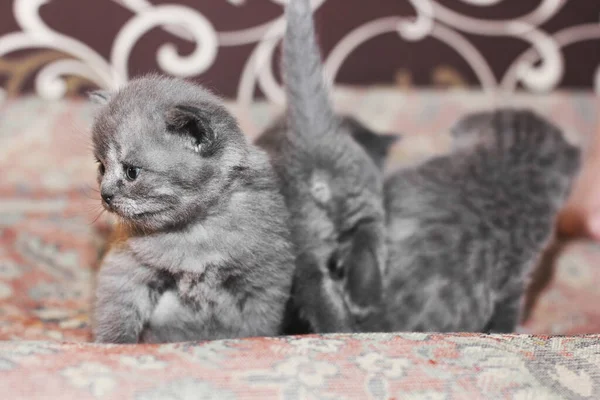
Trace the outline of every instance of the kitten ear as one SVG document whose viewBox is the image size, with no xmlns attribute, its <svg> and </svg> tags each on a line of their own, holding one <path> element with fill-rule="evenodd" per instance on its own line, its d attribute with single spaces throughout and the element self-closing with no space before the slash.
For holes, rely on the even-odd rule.
<svg viewBox="0 0 600 400">
<path fill-rule="evenodd" d="M 215 140 L 215 135 L 210 123 L 210 118 L 204 111 L 197 107 L 186 105 L 177 105 L 166 112 L 165 117 L 167 128 L 171 132 L 187 136 L 192 140 L 192 144 L 194 151 L 199 152 L 205 150 Z"/>
<path fill-rule="evenodd" d="M 355 139 L 363 148 L 375 163 L 379 169 L 383 169 L 386 160 L 391 151 L 392 148 L 402 137 L 396 134 L 376 134 L 369 131 L 368 134 L 358 135 L 354 135 Z"/>
<path fill-rule="evenodd" d="M 394 144 L 400 140 L 401 140 L 402 136 L 398 134 L 381 134 L 378 136 L 378 140 L 380 143 L 380 148 L 384 150 L 386 155 L 390 152 L 389 151 Z"/>
<path fill-rule="evenodd" d="M 88 97 L 91 102 L 96 104 L 103 105 L 107 104 L 112 96 L 112 93 L 106 90 L 97 90 L 88 93 Z"/>
<path fill-rule="evenodd" d="M 450 135 L 452 139 L 452 147 L 453 151 L 469 149 L 481 143 L 492 140 L 494 128 L 494 113 L 487 111 L 477 111 L 463 116 L 452 125 L 450 129 Z"/>
<path fill-rule="evenodd" d="M 479 111 L 475 112 L 472 112 L 463 116 L 459 119 L 451 126 L 450 131 L 451 135 L 456 138 L 463 136 L 472 136 L 487 135 L 490 127 L 492 127 L 497 119 L 498 114 L 490 111 Z"/>
</svg>

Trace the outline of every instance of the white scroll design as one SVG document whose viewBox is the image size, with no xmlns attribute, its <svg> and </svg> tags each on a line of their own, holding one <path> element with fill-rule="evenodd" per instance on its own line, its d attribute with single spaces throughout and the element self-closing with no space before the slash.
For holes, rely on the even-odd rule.
<svg viewBox="0 0 600 400">
<path fill-rule="evenodd" d="M 179 5 L 160 5 L 147 7 L 132 16 L 115 37 L 110 60 L 105 59 L 93 49 L 79 40 L 52 30 L 40 17 L 39 9 L 53 0 L 14 0 L 13 13 L 21 31 L 8 34 L 0 37 L 0 57 L 19 50 L 41 48 L 57 50 L 69 55 L 72 59 L 52 63 L 41 69 L 36 80 L 35 89 L 41 96 L 54 99 L 65 95 L 65 84 L 61 77 L 72 75 L 83 77 L 106 89 L 114 89 L 128 81 L 128 60 L 134 45 L 143 35 L 156 26 L 175 24 L 187 32 L 196 44 L 196 50 L 191 54 L 184 57 L 180 56 L 172 44 L 164 44 L 157 53 L 157 62 L 163 71 L 172 75 L 189 76 L 200 74 L 212 65 L 216 56 L 218 47 L 216 34 L 209 20 L 194 9 Z"/>
<path fill-rule="evenodd" d="M 163 72 L 171 75 L 191 77 L 200 75 L 213 66 L 221 48 L 249 45 L 255 46 L 246 61 L 239 79 L 237 99 L 245 107 L 252 102 L 256 88 L 260 89 L 271 102 L 281 105 L 285 103 L 284 93 L 273 71 L 275 49 L 281 40 L 285 27 L 285 22 L 282 15 L 254 26 L 234 31 L 217 31 L 210 20 L 197 9 L 179 4 L 154 4 L 148 0 L 112 0 L 133 13 L 115 36 L 108 59 L 79 39 L 59 32 L 48 26 L 41 18 L 40 8 L 59 0 L 13 0 L 13 13 L 19 27 L 17 31 L 0 36 L 0 57 L 21 50 L 41 48 L 58 50 L 68 55 L 68 59 L 54 61 L 42 67 L 35 79 L 35 91 L 45 98 L 58 99 L 65 95 L 67 89 L 64 77 L 80 76 L 107 90 L 117 88 L 130 80 L 129 69 L 130 58 L 134 48 L 151 29 L 158 27 L 181 39 L 189 41 L 195 46 L 191 54 L 181 56 L 173 43 L 162 44 L 156 54 L 156 61 Z M 554 34 L 545 31 L 541 26 L 565 7 L 566 2 L 562 0 L 541 0 L 534 10 L 510 20 L 490 20 L 475 18 L 453 10 L 440 0 L 409 0 L 417 15 L 413 21 L 398 15 L 374 19 L 352 29 L 338 42 L 325 60 L 325 70 L 330 83 L 334 83 L 339 71 L 352 53 L 361 46 L 367 46 L 370 40 L 385 33 L 397 32 L 400 38 L 417 46 L 424 38 L 433 38 L 451 48 L 470 66 L 483 89 L 489 91 L 499 90 L 508 91 L 514 90 L 520 85 L 531 91 L 545 92 L 556 88 L 563 76 L 565 60 L 562 51 L 563 47 L 582 41 L 600 39 L 600 24 L 587 24 L 566 28 Z M 515 59 L 501 76 L 495 76 L 482 51 L 469 40 L 470 35 L 511 38 L 528 44 L 527 50 Z M 504 0 L 460 0 L 473 7 L 501 7 Z M 600 93 L 600 65 L 589 83 Z M 252 7 L 252 2 L 240 0 L 229 1 L 232 8 Z M 319 9 L 327 0 L 312 0 L 313 10 Z M 283 7 L 289 0 L 269 0 Z M 0 88 L 0 100 L 6 92 Z"/>
</svg>

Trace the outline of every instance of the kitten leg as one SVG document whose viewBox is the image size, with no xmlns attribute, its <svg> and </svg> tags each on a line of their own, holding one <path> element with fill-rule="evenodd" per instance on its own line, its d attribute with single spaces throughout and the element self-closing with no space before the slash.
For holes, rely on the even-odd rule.
<svg viewBox="0 0 600 400">
<path fill-rule="evenodd" d="M 95 299 L 93 333 L 96 342 L 105 343 L 137 343 L 144 326 L 149 320 L 158 298 L 158 292 L 156 288 L 157 276 L 156 272 L 140 265 L 132 256 L 124 252 L 109 252 L 103 262 L 98 278 Z"/>
<path fill-rule="evenodd" d="M 383 236 L 375 223 L 360 225 L 354 232 L 348 243 L 349 251 L 345 259 L 344 266 L 346 278 L 345 284 L 346 302 L 352 316 L 356 321 L 361 331 L 385 331 L 385 322 L 382 316 L 383 294 L 382 273 L 379 267 L 385 258 L 383 246 Z"/>
<path fill-rule="evenodd" d="M 514 333 L 520 321 L 523 301 L 524 296 L 518 294 L 513 297 L 508 296 L 496 303 L 492 317 L 485 330 L 490 333 Z"/>
<path fill-rule="evenodd" d="M 315 333 L 314 329 L 307 320 L 302 317 L 302 313 L 296 301 L 294 301 L 294 296 L 290 296 L 286 304 L 284 315 L 284 319 L 282 324 L 281 333 L 283 335 L 302 335 Z M 295 280 L 292 286 L 291 293 L 296 293 L 296 287 L 297 283 Z"/>
<path fill-rule="evenodd" d="M 353 332 L 354 330 L 348 317 L 348 311 L 339 293 L 337 286 L 334 281 L 324 274 L 318 267 L 318 263 L 308 261 L 309 255 L 298 255 L 298 264 L 303 267 L 297 269 L 298 275 L 296 281 L 295 290 L 293 294 L 294 298 L 294 302 L 299 309 L 300 316 L 307 320 L 315 333 L 328 333 Z"/>
</svg>

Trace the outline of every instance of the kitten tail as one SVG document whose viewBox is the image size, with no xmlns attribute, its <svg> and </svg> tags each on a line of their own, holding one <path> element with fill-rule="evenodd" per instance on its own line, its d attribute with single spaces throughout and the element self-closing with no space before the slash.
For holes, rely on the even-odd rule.
<svg viewBox="0 0 600 400">
<path fill-rule="evenodd" d="M 309 0 L 290 0 L 286 10 L 287 27 L 283 43 L 282 67 L 286 90 L 288 109 L 288 122 L 292 133 L 298 135 L 323 135 L 335 132 L 334 125 L 336 120 L 324 78 L 320 52 L 317 43 L 312 13 Z"/>
</svg>

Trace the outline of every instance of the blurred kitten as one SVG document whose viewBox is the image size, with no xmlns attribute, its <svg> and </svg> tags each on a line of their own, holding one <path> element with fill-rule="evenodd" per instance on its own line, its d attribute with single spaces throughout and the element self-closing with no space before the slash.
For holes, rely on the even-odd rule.
<svg viewBox="0 0 600 400">
<path fill-rule="evenodd" d="M 290 307 L 288 333 L 311 331 L 322 333 L 360 331 L 367 325 L 373 330 L 380 330 L 376 323 L 382 318 L 372 318 L 381 310 L 382 280 L 386 258 L 384 216 L 382 197 L 383 178 L 380 170 L 390 145 L 396 140 L 393 136 L 378 136 L 353 119 L 337 117 L 334 113 L 323 77 L 320 54 L 316 41 L 311 9 L 308 0 L 292 0 L 287 4 L 286 15 L 288 24 L 283 43 L 282 70 L 288 102 L 286 118 L 279 121 L 259 138 L 256 143 L 268 151 L 282 183 L 282 191 L 292 218 L 292 230 L 297 250 L 296 270 Z M 300 329 L 302 321 L 309 324 Z"/>
<path fill-rule="evenodd" d="M 98 276 L 94 316 L 95 341 L 116 343 L 163 342 L 276 335 L 281 332 L 285 303 L 289 296 L 294 266 L 293 248 L 289 230 L 289 216 L 268 157 L 264 152 L 247 143 L 236 122 L 216 97 L 200 87 L 183 80 L 154 76 L 135 80 L 116 93 L 96 92 L 92 97 L 104 105 L 92 126 L 94 151 L 99 166 L 98 179 L 105 208 L 120 218 L 121 241 L 114 243 L 105 258 Z"/>
<path fill-rule="evenodd" d="M 388 238 L 388 270 L 385 276 L 385 304 L 391 329 L 397 331 L 472 331 L 513 332 L 519 322 L 524 292 L 532 269 L 551 238 L 557 213 L 565 201 L 579 168 L 580 150 L 566 142 L 559 129 L 530 111 L 501 110 L 471 114 L 459 121 L 453 129 L 457 149 L 452 154 L 435 158 L 419 166 L 400 171 L 385 182 Z"/>
</svg>

